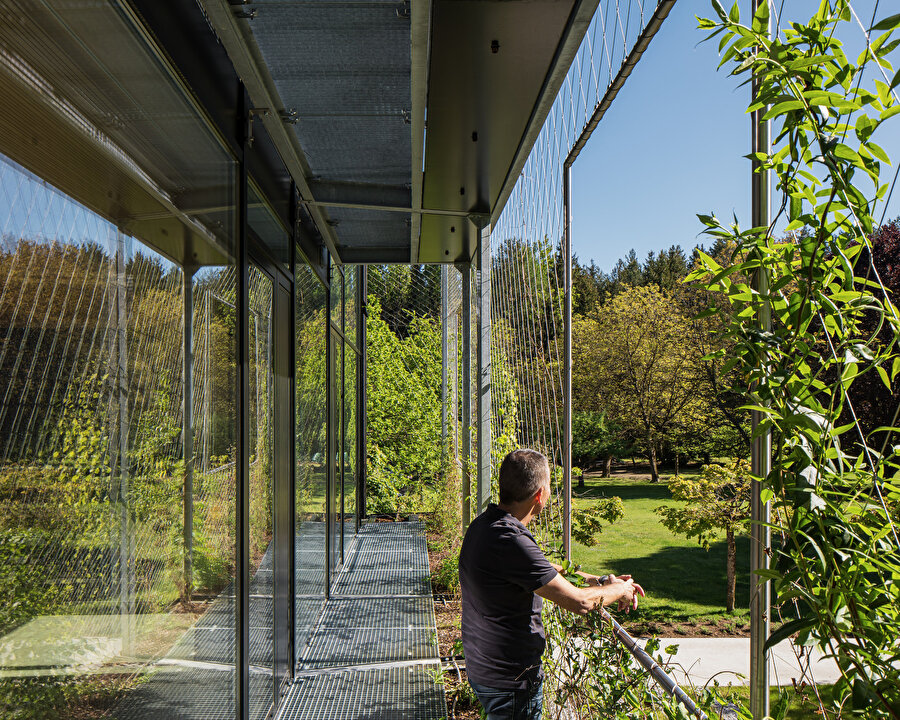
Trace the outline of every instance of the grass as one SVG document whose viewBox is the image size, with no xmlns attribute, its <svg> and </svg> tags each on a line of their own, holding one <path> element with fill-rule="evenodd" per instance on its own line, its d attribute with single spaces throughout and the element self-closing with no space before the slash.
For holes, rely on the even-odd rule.
<svg viewBox="0 0 900 720">
<path fill-rule="evenodd" d="M 823 716 L 819 713 L 819 705 L 812 687 L 806 686 L 799 690 L 789 686 L 784 688 L 770 687 L 770 712 L 775 713 L 780 701 L 786 702 L 788 706 L 786 720 L 821 720 Z M 749 707 L 749 686 L 744 686 L 719 687 L 719 694 L 723 699 L 745 707 Z M 821 695 L 826 711 L 830 711 L 829 716 L 837 718 L 839 715 L 836 710 L 832 710 L 832 685 L 820 685 L 816 688 Z"/>
<path fill-rule="evenodd" d="M 647 479 L 617 476 L 607 479 L 588 476 L 583 490 L 574 490 L 574 509 L 587 507 L 598 497 L 620 496 L 625 506 L 625 517 L 614 525 L 605 527 L 596 546 L 588 547 L 573 542 L 573 559 L 587 571 L 598 573 L 631 574 L 647 593 L 633 619 L 654 622 L 702 624 L 707 621 L 725 632 L 741 630 L 749 616 L 749 538 L 737 537 L 737 568 L 736 609 L 733 615 L 725 612 L 726 545 L 724 536 L 707 551 L 692 540 L 673 534 L 660 523 L 653 509 L 661 505 L 675 505 L 665 479 L 655 484 Z"/>
</svg>

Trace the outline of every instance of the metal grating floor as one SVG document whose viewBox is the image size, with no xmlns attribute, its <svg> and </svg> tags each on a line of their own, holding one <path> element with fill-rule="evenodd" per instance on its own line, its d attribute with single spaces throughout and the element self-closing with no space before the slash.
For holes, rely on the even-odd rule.
<svg viewBox="0 0 900 720">
<path fill-rule="evenodd" d="M 374 523 L 363 525 L 315 627 L 302 650 L 297 676 L 279 712 L 278 720 L 349 720 L 353 719 L 380 720 L 407 718 L 437 720 L 447 715 L 443 685 L 434 684 L 439 668 L 436 627 L 434 618 L 424 524 L 417 522 L 399 523 Z"/>
<path fill-rule="evenodd" d="M 434 678 L 440 667 L 437 662 L 398 668 L 355 670 L 345 670 L 300 678 L 292 685 L 278 720 L 398 720 L 402 718 L 421 720 L 438 720 L 448 716 L 442 686 L 435 685 Z"/>
</svg>

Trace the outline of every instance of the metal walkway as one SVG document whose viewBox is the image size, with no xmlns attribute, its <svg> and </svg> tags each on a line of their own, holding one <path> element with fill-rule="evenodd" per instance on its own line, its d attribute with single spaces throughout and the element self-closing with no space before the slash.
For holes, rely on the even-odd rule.
<svg viewBox="0 0 900 720">
<path fill-rule="evenodd" d="M 444 688 L 433 681 L 440 668 L 424 528 L 421 522 L 372 523 L 362 526 L 314 631 L 302 651 L 297 675 L 279 714 L 279 720 L 383 720 L 404 718 L 434 720 L 447 716 Z"/>
</svg>

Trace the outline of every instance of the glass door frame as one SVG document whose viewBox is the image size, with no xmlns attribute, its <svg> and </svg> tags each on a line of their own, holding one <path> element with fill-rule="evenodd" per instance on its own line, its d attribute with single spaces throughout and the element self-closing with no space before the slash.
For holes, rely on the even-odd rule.
<svg viewBox="0 0 900 720">
<path fill-rule="evenodd" d="M 272 511 L 274 554 L 273 589 L 272 706 L 267 717 L 276 717 L 281 699 L 286 693 L 294 676 L 296 649 L 294 645 L 294 569 L 295 492 L 293 427 L 294 429 L 294 390 L 295 378 L 293 341 L 294 335 L 294 277 L 271 257 L 264 246 L 250 234 L 248 253 L 248 274 L 250 265 L 266 276 L 273 285 L 271 334 L 273 347 L 272 376 L 275 385 L 273 392 L 272 432 L 273 444 L 273 506 Z M 287 371 L 282 377 L 289 389 L 287 393 L 278 392 L 278 367 Z M 244 500 L 244 513 L 249 516 L 249 488 Z M 289 424 L 286 433 L 279 422 L 279 418 L 287 419 Z M 287 342 L 278 343 L 279 330 L 284 331 Z M 245 589 L 246 606 L 249 613 L 249 583 Z M 286 648 L 281 645 L 279 638 L 286 643 Z M 248 408 L 243 408 L 242 412 L 250 413 Z"/>
</svg>

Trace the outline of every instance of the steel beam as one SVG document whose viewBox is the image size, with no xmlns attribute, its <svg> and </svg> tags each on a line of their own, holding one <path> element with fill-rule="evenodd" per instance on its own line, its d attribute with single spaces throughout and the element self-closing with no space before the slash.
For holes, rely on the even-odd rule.
<svg viewBox="0 0 900 720">
<path fill-rule="evenodd" d="M 751 486 L 751 555 L 750 559 L 751 581 L 750 610 L 751 621 L 750 656 L 750 710 L 754 720 L 761 720 L 769 715 L 769 677 L 768 658 L 765 645 L 770 633 L 771 586 L 769 580 L 756 574 L 760 570 L 768 570 L 771 547 L 770 506 L 762 501 L 761 495 L 763 483 L 753 480 Z M 759 161 L 752 160 L 752 227 L 768 226 L 770 222 L 770 185 L 768 172 L 761 170 Z M 751 472 L 755 477 L 766 478 L 771 470 L 771 432 L 753 437 L 751 451 Z M 764 107 L 751 114 L 751 153 L 767 153 L 769 149 L 770 121 L 762 120 L 768 108 Z M 768 293 L 768 278 L 765 270 L 761 269 L 753 276 L 753 285 L 761 295 Z M 771 310 L 766 302 L 758 318 L 761 329 L 771 331 Z M 763 419 L 762 412 L 752 411 L 751 424 L 754 432 Z M 768 0 L 752 0 L 751 7 L 753 13 Z M 756 99 L 758 83 L 755 78 L 752 84 L 752 102 Z"/>
<path fill-rule="evenodd" d="M 478 515 L 485 511 L 491 499 L 491 416 L 492 412 L 491 397 L 491 229 L 489 224 L 480 230 L 478 265 L 477 386 L 478 397 L 477 404 L 477 447 L 476 451 L 477 477 L 474 514 Z"/>
</svg>

